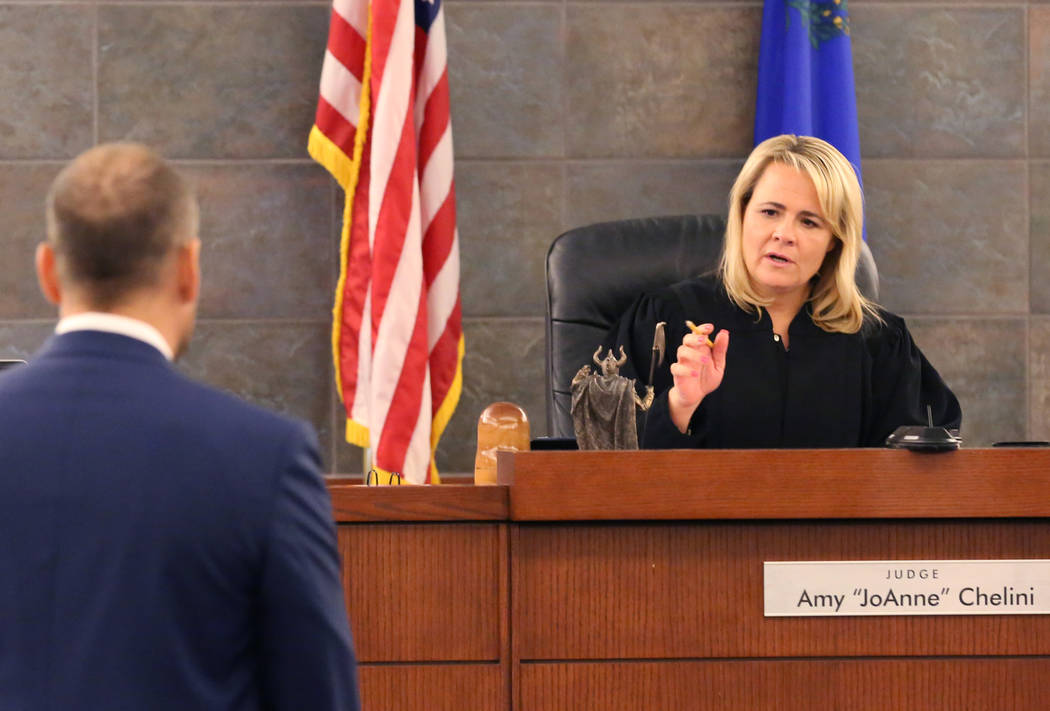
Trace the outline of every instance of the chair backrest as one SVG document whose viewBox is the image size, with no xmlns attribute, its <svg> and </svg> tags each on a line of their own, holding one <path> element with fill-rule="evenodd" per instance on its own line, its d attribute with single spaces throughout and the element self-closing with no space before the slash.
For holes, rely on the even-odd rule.
<svg viewBox="0 0 1050 711">
<path fill-rule="evenodd" d="M 547 432 L 550 437 L 574 437 L 571 413 L 571 380 L 582 365 L 590 363 L 594 350 L 604 339 L 607 332 L 638 295 L 714 269 L 720 257 L 725 226 L 724 218 L 714 215 L 680 215 L 605 222 L 576 228 L 556 237 L 548 251 L 546 261 L 547 306 L 546 323 Z M 877 299 L 878 279 L 873 258 L 865 243 L 857 270 L 858 286 L 867 297 Z"/>
</svg>

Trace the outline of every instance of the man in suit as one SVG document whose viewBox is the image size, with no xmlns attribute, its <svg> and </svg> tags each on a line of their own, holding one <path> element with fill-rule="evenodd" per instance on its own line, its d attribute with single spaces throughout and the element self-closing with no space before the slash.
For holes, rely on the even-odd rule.
<svg viewBox="0 0 1050 711">
<path fill-rule="evenodd" d="M 87 151 L 60 172 L 47 200 L 48 240 L 37 249 L 36 270 L 43 293 L 58 306 L 60 319 L 54 336 L 34 358 L 0 376 L 0 708 L 5 711 L 74 710 L 116 711 L 293 709 L 300 711 L 359 709 L 355 662 L 343 595 L 329 499 L 322 479 L 315 436 L 307 425 L 250 405 L 181 376 L 170 363 L 189 341 L 194 325 L 200 277 L 196 202 L 182 178 L 158 156 L 139 144 L 109 144 Z"/>
</svg>

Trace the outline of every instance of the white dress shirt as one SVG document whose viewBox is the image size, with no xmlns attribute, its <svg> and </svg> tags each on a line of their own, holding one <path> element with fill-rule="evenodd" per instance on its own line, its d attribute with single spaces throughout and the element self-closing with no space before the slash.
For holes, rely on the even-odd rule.
<svg viewBox="0 0 1050 711">
<path fill-rule="evenodd" d="M 74 331 L 91 330 L 119 334 L 147 343 L 161 352 L 168 361 L 173 361 L 174 355 L 171 347 L 158 330 L 144 321 L 116 314 L 97 312 L 85 312 L 60 319 L 54 332 L 59 335 Z"/>
</svg>

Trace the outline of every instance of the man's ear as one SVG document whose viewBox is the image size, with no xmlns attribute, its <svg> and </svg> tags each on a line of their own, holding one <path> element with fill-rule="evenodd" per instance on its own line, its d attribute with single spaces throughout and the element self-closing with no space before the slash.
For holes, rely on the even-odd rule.
<svg viewBox="0 0 1050 711">
<path fill-rule="evenodd" d="M 177 247 L 177 262 L 176 266 L 177 274 L 177 286 L 179 298 L 183 303 L 195 303 L 199 297 L 200 281 L 201 276 L 199 263 L 200 245 L 200 240 L 195 238 Z"/>
<path fill-rule="evenodd" d="M 55 254 L 52 246 L 45 241 L 37 245 L 35 256 L 35 265 L 38 282 L 41 291 L 47 300 L 53 304 L 59 305 L 61 300 L 61 286 L 58 278 Z"/>
</svg>

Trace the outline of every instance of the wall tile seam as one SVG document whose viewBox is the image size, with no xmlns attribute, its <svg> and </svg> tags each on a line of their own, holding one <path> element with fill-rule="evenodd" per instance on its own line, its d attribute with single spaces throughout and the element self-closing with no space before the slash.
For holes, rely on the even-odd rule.
<svg viewBox="0 0 1050 711">
<path fill-rule="evenodd" d="M 71 154 L 68 158 L 45 158 L 37 159 L 33 158 L 23 159 L 0 159 L 0 168 L 5 167 L 62 167 L 76 156 Z"/>
<path fill-rule="evenodd" d="M 487 322 L 504 323 L 539 324 L 545 324 L 545 316 L 500 316 L 495 315 L 491 316 L 462 316 L 462 324 L 473 323 Z"/>
<path fill-rule="evenodd" d="M 652 165 L 689 166 L 705 164 L 714 165 L 730 165 L 743 162 L 748 155 L 741 154 L 737 157 L 716 156 L 706 157 L 660 157 L 617 156 L 599 157 L 574 156 L 568 157 L 550 156 L 546 157 L 524 156 L 458 156 L 454 158 L 455 164 L 476 166 L 517 164 L 524 165 L 545 165 L 554 166 L 563 164 L 573 167 L 632 165 Z M 1026 157 L 939 156 L 917 157 L 874 156 L 860 157 L 864 165 L 884 163 L 907 164 L 954 163 L 1015 164 L 1019 165 L 1030 164 L 1042 166 L 1050 163 L 1050 154 Z M 310 158 L 182 158 L 175 155 L 165 155 L 166 160 L 175 165 L 190 167 L 217 167 L 286 166 L 314 166 L 323 171 L 322 166 Z M 67 157 L 0 158 L 0 167 L 63 166 L 77 156 L 73 154 Z"/>
<path fill-rule="evenodd" d="M 1025 80 L 1024 85 L 1024 134 L 1023 138 L 1025 157 L 1031 159 L 1031 154 L 1030 136 L 1032 128 L 1031 122 L 1032 94 L 1032 80 L 1030 72 L 1031 62 L 1031 30 L 1029 5 L 1026 5 L 1023 10 L 1022 30 L 1023 36 L 1022 76 Z"/>
<path fill-rule="evenodd" d="M 91 93 L 92 97 L 92 139 L 93 145 L 98 145 L 100 134 L 100 81 L 100 30 L 99 9 L 97 5 L 92 7 L 91 17 L 92 27 L 91 59 L 92 81 Z"/>
<path fill-rule="evenodd" d="M 977 0 L 970 2 L 963 0 L 940 0 L 896 2 L 896 0 L 866 0 L 859 6 L 864 7 L 901 7 L 905 8 L 944 7 L 951 9 L 1000 9 L 1004 7 L 1014 7 L 1023 8 L 1033 4 L 1043 4 L 1029 2 L 1025 0 L 1003 0 L 1003 2 L 995 2 L 991 0 Z"/>
<path fill-rule="evenodd" d="M 286 326 L 316 326 L 323 325 L 327 327 L 331 324 L 331 319 L 278 317 L 272 318 L 250 318 L 228 317 L 199 317 L 195 320 L 197 325 L 230 325 L 234 326 L 245 325 Z"/>
<path fill-rule="evenodd" d="M 745 8 L 762 8 L 764 3 L 751 0 L 654 0 L 650 1 L 642 0 L 567 0 L 566 7 L 578 6 L 580 7 L 593 6 L 624 5 L 643 7 L 665 8 L 670 7 L 688 7 L 726 9 Z"/>
<path fill-rule="evenodd" d="M 44 0 L 38 3 L 33 0 L 20 0 L 23 2 L 31 2 L 38 4 L 52 3 L 57 4 L 88 4 L 100 7 L 112 6 L 129 7 L 139 7 L 206 6 L 239 8 L 257 6 L 316 7 L 331 8 L 332 3 L 313 0 L 98 0 L 94 2 L 81 2 L 81 0 L 70 0 L 66 2 L 59 0 Z M 19 0 L 6 0 L 10 2 L 15 2 Z"/>
<path fill-rule="evenodd" d="M 1028 288 L 1025 292 L 1026 309 L 1031 315 L 1032 309 L 1032 291 L 1035 285 L 1033 271 L 1032 250 L 1033 246 L 1032 231 L 1032 183 L 1031 178 L 1032 164 L 1031 160 L 1032 102 L 1031 53 L 1031 32 L 1030 13 L 1027 4 L 1023 11 L 1022 27 L 1023 39 L 1022 69 L 1024 81 L 1024 132 L 1023 139 L 1025 155 L 1027 159 L 1023 179 L 1025 222 L 1029 227 L 1027 245 L 1025 253 Z M 1033 359 L 1031 353 L 1032 340 L 1031 335 L 1034 320 L 1030 317 L 1025 322 L 1024 343 L 1025 362 L 1024 367 L 1024 431 L 1027 438 L 1031 439 L 1033 435 L 1035 396 L 1033 392 Z"/>
<path fill-rule="evenodd" d="M 482 167 L 489 166 L 516 165 L 555 166 L 564 165 L 570 167 L 607 166 L 636 165 L 657 166 L 661 165 L 672 166 L 714 165 L 729 166 L 741 163 L 748 158 L 747 154 L 740 154 L 739 158 L 570 158 L 561 159 L 543 158 L 530 158 L 526 155 L 521 158 L 485 158 L 481 156 L 456 159 L 456 165 L 465 165 Z"/>
<path fill-rule="evenodd" d="M 476 155 L 454 155 L 454 162 L 459 163 L 463 161 L 471 161 L 475 160 L 486 161 L 495 163 L 514 162 L 520 162 L 525 163 L 529 162 L 550 163 L 565 161 L 568 157 L 563 154 L 549 154 L 536 156 L 532 156 L 508 154 L 478 154 Z M 453 132 L 453 139 L 455 142 L 455 129 Z"/>
<path fill-rule="evenodd" d="M 1043 155 L 1019 155 L 1015 157 L 947 156 L 913 157 L 896 157 L 892 156 L 866 157 L 862 156 L 861 160 L 865 165 L 882 161 L 900 163 L 958 162 L 1014 164 L 1043 164 L 1050 163 L 1050 153 Z"/>
<path fill-rule="evenodd" d="M 896 163 L 928 163 L 939 162 L 944 163 L 951 162 L 956 163 L 960 162 L 979 163 L 1050 163 L 1050 153 L 1043 155 L 1033 155 L 1023 154 L 999 156 L 995 155 L 924 155 L 917 159 L 912 152 L 911 156 L 881 155 L 861 155 L 860 161 L 865 165 L 882 161 L 890 161 Z M 1028 133 L 1027 125 L 1024 132 Z"/>
<path fill-rule="evenodd" d="M 642 156 L 629 155 L 617 156 L 613 155 L 593 157 L 581 155 L 569 155 L 562 159 L 550 158 L 539 159 L 539 162 L 562 160 L 572 164 L 614 165 L 633 164 L 641 165 L 660 164 L 674 165 L 721 164 L 743 163 L 748 154 L 741 154 L 737 157 L 720 155 L 688 157 Z M 1034 159 L 1019 153 L 1015 156 L 996 156 L 936 155 L 917 157 L 912 153 L 909 157 L 892 155 L 868 156 L 862 155 L 861 160 L 864 167 L 870 163 L 887 162 L 906 164 L 976 162 L 1006 164 L 1010 163 L 1023 164 Z M 519 162 L 528 162 L 528 160 L 511 157 L 491 157 L 473 156 L 456 159 L 460 161 Z M 1050 161 L 1050 154 L 1035 159 L 1045 162 Z"/>
<path fill-rule="evenodd" d="M 1050 323 L 1050 316 L 1035 316 L 1029 319 L 1025 332 L 1025 385 L 1026 399 L 1025 424 L 1026 438 L 1031 439 L 1038 439 L 1034 430 L 1035 423 L 1040 419 L 1036 412 L 1037 402 L 1037 396 L 1034 390 L 1034 384 L 1040 381 L 1035 374 L 1037 355 L 1032 353 L 1032 336 L 1033 328 L 1045 323 Z"/>
<path fill-rule="evenodd" d="M 742 163 L 750 152 L 745 153 L 734 154 L 719 153 L 701 154 L 684 156 L 662 155 L 658 153 L 643 155 L 634 152 L 595 154 L 593 153 L 589 155 L 585 152 L 569 152 L 560 159 L 574 163 L 644 163 L 657 162 L 673 164 L 689 164 L 701 162 L 737 162 Z"/>
<path fill-rule="evenodd" d="M 584 163 L 625 163 L 656 162 L 682 164 L 702 162 L 741 162 L 746 159 L 748 153 L 741 153 L 736 156 L 730 155 L 665 156 L 657 155 L 648 156 L 630 155 L 612 155 L 592 156 L 577 154 L 570 154 L 560 159 L 571 162 Z M 887 154 L 883 155 L 861 154 L 862 163 L 881 161 L 920 163 L 934 161 L 975 161 L 998 162 L 1022 162 L 1031 158 L 1020 152 L 1015 155 L 996 156 L 936 154 L 916 157 L 913 151 L 906 155 Z M 517 158 L 512 156 L 465 156 L 456 160 L 489 160 L 493 161 L 518 160 L 529 160 L 528 157 Z M 1045 156 L 1038 156 L 1042 160 L 1050 160 L 1050 152 Z M 536 160 L 558 160 L 558 158 L 539 158 Z"/>
<path fill-rule="evenodd" d="M 570 143 L 570 76 L 571 62 L 569 58 L 569 12 L 567 4 L 563 2 L 559 11 L 559 41 L 557 46 L 560 50 L 560 65 L 557 80 L 557 87 L 560 117 L 558 136 L 560 152 L 563 158 L 567 156 Z M 564 187 L 566 170 L 563 164 L 561 171 L 562 184 L 563 188 L 559 219 L 563 225 L 568 214 Z"/>
<path fill-rule="evenodd" d="M 928 2 L 918 1 L 907 1 L 897 2 L 893 0 L 867 0 L 859 7 L 866 8 L 874 7 L 881 8 L 922 9 L 979 10 L 1002 9 L 1024 9 L 1033 4 L 1024 0 L 1003 0 L 1003 2 L 985 1 L 968 2 L 964 0 L 932 0 Z"/>
<path fill-rule="evenodd" d="M 891 310 L 894 314 L 909 321 L 997 321 L 1001 322 L 1039 320 L 1050 320 L 1050 313 L 1031 312 L 921 312 Z M 547 318 L 542 315 L 465 315 L 462 319 L 463 324 L 474 323 L 490 323 L 505 324 L 509 322 L 523 325 L 536 324 L 545 324 Z"/>
<path fill-rule="evenodd" d="M 447 0 L 446 4 L 452 7 L 601 7 L 612 5 L 659 8 L 688 7 L 711 9 L 761 8 L 763 4 L 744 0 L 735 1 L 713 0 L 688 0 L 649 2 L 642 0 L 574 0 L 564 3 L 559 0 Z M 74 0 L 4 0 L 0 6 L 92 6 L 96 7 L 117 6 L 148 7 L 194 6 L 239 7 L 263 6 L 316 7 L 331 8 L 331 3 L 312 0 Z M 861 8 L 931 9 L 972 10 L 1019 9 L 1050 7 L 1045 3 L 1006 0 L 1002 2 L 897 2 L 893 0 L 872 0 L 863 4 Z"/>
<path fill-rule="evenodd" d="M 341 428 L 340 414 L 345 412 L 338 394 L 338 389 L 333 381 L 329 390 L 329 426 L 331 435 L 329 438 L 329 448 L 327 461 L 331 467 L 335 468 L 339 458 L 339 441 L 341 438 L 340 434 L 345 429 L 345 425 Z"/>
<path fill-rule="evenodd" d="M 888 163 L 903 164 L 956 163 L 964 162 L 969 163 L 994 164 L 1022 166 L 1032 163 L 1032 159 L 1023 156 L 1013 157 L 991 157 L 969 156 L 941 157 L 894 157 L 890 156 L 866 157 L 862 155 L 861 160 L 865 166 L 873 164 Z M 1050 158 L 1046 159 L 1040 159 L 1044 162 L 1050 162 Z"/>
<path fill-rule="evenodd" d="M 895 0 L 871 0 L 863 3 L 861 7 L 937 8 L 960 9 L 975 9 L 980 10 L 1010 8 L 1016 8 L 1023 9 L 1032 5 L 1040 5 L 1045 3 L 1035 3 L 1024 0 L 1005 0 L 998 2 L 991 0 L 976 0 L 972 3 L 965 0 L 933 0 L 925 1 L 921 0 L 896 2 Z"/>
<path fill-rule="evenodd" d="M 567 148 L 570 143 L 569 129 L 570 122 L 567 118 L 569 114 L 569 102 L 570 64 L 568 60 L 569 46 L 569 11 L 567 1 L 563 0 L 560 15 L 560 43 L 562 54 L 562 60 L 559 75 L 559 99 L 561 103 L 560 142 L 563 157 L 567 152 Z M 562 234 L 569 228 L 569 191 L 568 186 L 570 169 L 568 160 L 564 158 L 559 162 L 560 197 L 558 204 L 557 223 Z M 544 291 L 545 313 L 549 308 L 549 295 L 546 288 L 546 255 L 544 261 Z M 545 333 L 546 339 L 546 319 L 544 319 Z"/>
<path fill-rule="evenodd" d="M 747 154 L 742 154 L 738 157 L 686 158 L 664 158 L 660 157 L 644 158 L 635 157 L 615 158 L 567 158 L 564 162 L 570 167 L 575 167 L 633 165 L 658 165 L 679 166 L 710 165 L 733 166 L 746 160 Z"/>
<path fill-rule="evenodd" d="M 321 170 L 325 169 L 310 157 L 302 158 L 239 158 L 235 159 L 207 158 L 180 158 L 173 156 L 166 156 L 166 160 L 172 164 L 190 167 L 223 167 L 230 166 L 234 167 L 249 166 L 279 166 L 283 165 L 294 166 L 314 166 Z"/>
<path fill-rule="evenodd" d="M 689 7 L 727 9 L 734 8 L 762 8 L 762 3 L 749 0 L 663 0 L 648 2 L 644 0 L 539 0 L 446 0 L 446 5 L 452 7 L 587 7 L 617 5 L 647 7 Z M 314 0 L 4 0 L 0 6 L 140 6 L 144 7 L 163 6 L 207 6 L 238 7 L 260 5 L 273 5 L 295 7 L 331 7 L 331 3 Z M 976 2 L 932 0 L 928 2 L 898 2 L 894 0 L 867 0 L 859 7 L 866 8 L 870 7 L 971 9 L 980 10 L 1009 8 L 1050 7 L 1046 2 L 1023 2 L 1019 0 L 1005 0 L 1001 2 Z"/>
<path fill-rule="evenodd" d="M 181 158 L 167 154 L 165 158 L 167 162 L 177 166 L 192 167 L 231 167 L 276 165 L 303 166 L 315 166 L 324 171 L 322 166 L 311 158 L 239 158 L 235 159 L 207 158 Z M 73 154 L 62 158 L 0 158 L 0 167 L 12 166 L 16 167 L 35 166 L 63 166 L 80 154 Z M 93 146 L 99 145 L 99 141 L 95 140 Z"/>
<path fill-rule="evenodd" d="M 657 165 L 688 166 L 700 164 L 732 165 L 744 161 L 748 155 L 740 153 L 739 157 L 638 157 L 634 156 L 616 157 L 559 157 L 467 156 L 455 158 L 455 163 L 474 166 L 514 164 L 531 165 L 605 166 L 610 165 Z M 861 157 L 865 165 L 882 163 L 909 164 L 921 164 L 937 162 L 960 162 L 1017 165 L 1028 163 L 1041 166 L 1050 163 L 1050 155 L 1026 158 L 966 156 L 936 157 L 895 157 L 891 156 Z M 184 158 L 168 155 L 165 159 L 170 163 L 190 167 L 209 167 L 269 165 L 309 166 L 323 167 L 310 158 Z M 49 157 L 31 158 L 0 158 L 0 166 L 62 166 L 76 155 L 60 158 Z"/>
<path fill-rule="evenodd" d="M 105 7 L 162 7 L 185 6 L 242 7 L 263 6 L 310 7 L 331 8 L 331 2 L 318 2 L 314 0 L 154 0 L 105 0 L 101 1 L 83 0 L 2 0 L 0 7 L 11 6 L 31 7 L 54 6 L 79 6 L 100 8 Z"/>
<path fill-rule="evenodd" d="M 567 161 L 562 158 L 547 158 L 525 157 L 520 158 L 500 157 L 456 157 L 454 160 L 454 166 L 467 165 L 477 167 L 515 165 L 547 166 L 552 167 L 559 166 Z"/>
<path fill-rule="evenodd" d="M 559 7 L 565 6 L 565 0 L 445 0 L 444 5 L 447 7 L 458 7 L 462 8 L 477 7 Z"/>
<path fill-rule="evenodd" d="M 561 228 L 562 233 L 573 228 L 569 223 L 569 213 L 570 215 L 569 200 L 570 191 L 567 187 L 570 179 L 570 168 L 568 164 L 564 162 L 560 166 L 560 173 L 559 178 L 561 182 L 558 222 Z M 546 272 L 546 258 L 544 271 Z M 544 296 L 549 298 L 549 294 Z"/>
<path fill-rule="evenodd" d="M 1009 322 L 1027 322 L 1033 319 L 1042 316 L 1050 319 L 1050 314 L 1043 315 L 1039 314 L 1006 312 L 1002 313 L 932 313 L 898 312 L 894 311 L 896 315 L 911 322 L 932 321 L 964 321 Z"/>
</svg>

